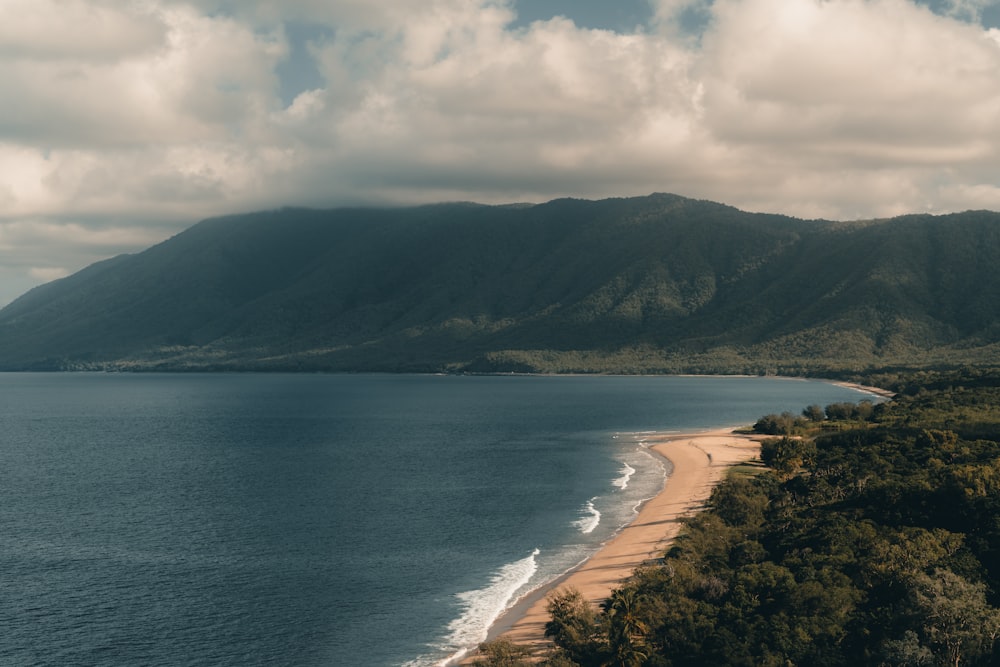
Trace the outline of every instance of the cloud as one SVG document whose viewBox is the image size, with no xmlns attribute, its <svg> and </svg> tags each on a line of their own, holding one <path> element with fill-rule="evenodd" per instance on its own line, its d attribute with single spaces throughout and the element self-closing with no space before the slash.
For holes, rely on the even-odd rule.
<svg viewBox="0 0 1000 667">
<path fill-rule="evenodd" d="M 996 3 L 992 0 L 942 0 L 943 8 L 945 14 L 962 20 L 975 21 L 979 21 L 981 17 L 983 10 Z"/>
<path fill-rule="evenodd" d="M 359 41 L 334 39 L 316 50 L 321 70 L 329 84 L 325 91 L 310 91 L 288 109 L 286 122 L 301 121 L 295 128 L 300 137 L 324 146 L 323 156 L 336 160 L 326 168 L 343 171 L 336 180 L 355 191 L 369 183 L 406 201 L 453 194 L 465 199 L 502 200 L 510 196 L 541 198 L 562 194 L 615 194 L 628 175 L 644 172 L 653 156 L 648 147 L 651 138 L 670 151 L 689 140 L 694 90 L 685 74 L 689 55 L 669 44 L 642 36 L 578 29 L 569 20 L 555 19 L 514 32 L 503 29 L 510 15 L 499 9 L 476 12 L 449 23 L 432 14 L 411 27 L 410 39 L 385 44 L 374 37 Z M 649 190 L 659 179 L 644 174 L 638 191 Z M 353 63 L 360 60 L 371 66 L 359 80 Z M 395 54 L 393 58 L 361 57 L 366 52 Z"/>
<path fill-rule="evenodd" d="M 798 197 L 787 187 L 771 201 L 761 197 L 760 205 L 790 212 L 802 212 L 810 206 L 829 215 L 882 215 L 907 209 L 951 210 L 957 202 L 937 197 L 935 190 L 953 180 L 973 182 L 992 180 L 1000 146 L 992 129 L 1000 107 L 1000 81 L 994 76 L 1000 65 L 1000 50 L 981 28 L 942 17 L 900 0 L 784 3 L 762 0 L 754 2 L 718 2 L 714 28 L 706 36 L 698 77 L 705 83 L 704 122 L 714 138 L 771 173 L 774 184 L 855 181 L 860 189 L 840 193 L 823 188 L 803 187 Z M 896 182 L 898 194 L 911 193 L 900 201 L 895 196 L 878 203 L 886 182 Z"/>
<path fill-rule="evenodd" d="M 323 111 L 311 115 L 310 127 L 337 160 L 327 168 L 350 165 L 337 179 L 356 192 L 366 186 L 408 200 L 451 194 L 489 201 L 513 196 L 532 200 L 560 194 L 601 196 L 667 189 L 779 212 L 840 217 L 889 214 L 907 208 L 945 210 L 955 205 L 933 193 L 950 179 L 986 179 L 983 167 L 995 162 L 997 146 L 991 128 L 998 105 L 998 50 L 982 29 L 898 0 L 828 2 L 716 1 L 711 24 L 695 46 L 653 34 L 625 35 L 577 28 L 565 20 L 542 21 L 516 33 L 503 30 L 503 11 L 474 13 L 455 21 L 413 25 L 411 42 L 329 42 L 319 52 L 323 72 L 332 84 L 324 92 Z M 348 62 L 379 63 L 356 84 Z M 663 17 L 693 8 L 697 2 L 665 4 Z M 365 49 L 391 58 L 360 57 Z"/>
<path fill-rule="evenodd" d="M 0 120 L 3 138 L 21 144 L 44 148 L 114 150 L 191 142 L 234 141 L 252 125 L 260 107 L 271 103 L 270 89 L 275 85 L 274 64 L 285 53 L 279 34 L 260 34 L 230 19 L 200 15 L 187 8 L 164 8 L 144 16 L 99 6 L 86 11 L 68 2 L 69 16 L 62 15 L 62 4 L 41 2 L 24 25 L 15 25 L 10 31 L 25 30 L 17 36 L 4 34 L 0 40 L 5 65 L 0 70 L 0 90 L 13 104 L 5 105 Z M 103 33 L 121 31 L 124 37 L 105 46 L 95 47 L 95 39 L 103 39 Z M 43 25 L 42 9 L 55 21 L 55 40 Z M 20 48 L 35 34 L 43 36 L 40 47 Z M 153 35 L 142 34 L 143 28 L 154 25 L 158 28 Z M 74 27 L 64 23 L 79 18 L 82 24 Z"/>
<path fill-rule="evenodd" d="M 134 220 L 110 220 L 103 216 L 99 219 L 82 217 L 74 219 L 23 218 L 0 220 L 0 302 L 5 304 L 34 286 L 69 274 L 97 261 L 126 252 L 138 252 L 181 230 L 175 225 L 148 221 L 138 226 Z"/>
<path fill-rule="evenodd" d="M 866 144 L 892 164 L 899 147 L 907 164 L 927 150 L 927 163 L 973 158 L 983 147 L 1000 94 L 995 72 L 1000 60 L 1000 49 L 970 25 L 949 21 L 900 2 L 885 0 L 881 2 L 795 3 L 793 12 L 780 2 L 728 3 L 720 8 L 716 26 L 707 39 L 703 76 L 709 82 L 708 121 L 723 140 L 758 142 L 781 146 L 806 144 L 835 154 Z M 927 49 L 927 37 L 934 35 L 935 50 Z M 957 147 L 954 152 L 937 153 L 943 147 Z"/>
<path fill-rule="evenodd" d="M 110 62 L 148 53 L 161 45 L 166 37 L 166 27 L 154 13 L 144 11 L 137 6 L 123 6 L 119 3 L 84 0 L 5 0 L 0 7 L 0 57 L 16 61 L 23 59 L 86 62 Z"/>
<path fill-rule="evenodd" d="M 19 249 L 23 251 L 17 259 L 18 264 L 41 264 L 52 248 L 64 248 L 65 255 L 54 254 L 63 259 L 71 257 L 74 248 L 86 248 L 98 254 L 123 246 L 135 249 L 142 249 L 156 242 L 164 232 L 164 227 L 130 225 L 122 221 L 106 222 L 82 218 L 73 221 L 56 222 L 42 219 L 24 219 L 0 223 L 0 253 Z M 3 264 L 10 264 L 9 257 Z"/>
<path fill-rule="evenodd" d="M 89 259 L 94 249 L 80 233 L 49 239 L 59 260 L 44 258 L 46 230 L 96 224 L 123 236 L 114 248 L 133 249 L 136 241 L 213 214 L 272 207 L 466 199 L 486 202 L 539 201 L 559 196 L 604 197 L 666 191 L 718 200 L 750 209 L 839 218 L 1000 206 L 1000 138 L 994 128 L 1000 113 L 1000 38 L 974 20 L 986 6 L 979 0 L 950 0 L 931 9 L 905 0 L 658 0 L 648 29 L 627 33 L 585 28 L 563 18 L 516 26 L 515 5 L 510 1 L 294 0 L 250 3 L 221 0 L 9 0 L 0 7 L 0 97 L 13 101 L 0 107 L 0 226 L 0 264 L 8 264 L 25 229 L 37 226 L 30 267 L 77 267 L 69 248 Z M 284 103 L 280 75 L 292 52 L 286 25 L 315 26 L 303 57 L 311 57 L 311 88 Z"/>
<path fill-rule="evenodd" d="M 41 282 L 50 282 L 70 275 L 69 271 L 61 267 L 31 267 L 28 272 L 30 277 L 36 279 Z"/>
</svg>

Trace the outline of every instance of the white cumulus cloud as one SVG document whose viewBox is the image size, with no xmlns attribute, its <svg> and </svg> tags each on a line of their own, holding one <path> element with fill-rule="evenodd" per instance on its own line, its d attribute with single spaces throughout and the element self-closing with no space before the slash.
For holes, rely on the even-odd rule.
<svg viewBox="0 0 1000 667">
<path fill-rule="evenodd" d="M 933 12 L 911 0 L 656 0 L 654 22 L 630 34 L 583 28 L 562 17 L 514 28 L 515 4 L 504 0 L 340 0 L 233 1 L 229 0 L 8 0 L 0 5 L 0 255 L 0 268 L 24 267 L 0 299 L 0 304 L 45 276 L 37 267 L 76 270 L 95 257 L 90 239 L 119 235 L 107 252 L 124 251 L 209 215 L 268 207 L 466 199 L 486 202 L 539 201 L 559 196 L 621 196 L 666 191 L 806 217 L 873 217 L 905 212 L 1000 208 L 1000 39 L 977 21 L 986 5 L 981 0 L 950 0 Z M 282 101 L 280 71 L 294 52 L 288 25 L 319 26 L 304 48 L 315 71 L 310 88 Z M 80 230 L 44 240 L 50 229 Z M 80 232 L 101 227 L 97 237 Z"/>
</svg>

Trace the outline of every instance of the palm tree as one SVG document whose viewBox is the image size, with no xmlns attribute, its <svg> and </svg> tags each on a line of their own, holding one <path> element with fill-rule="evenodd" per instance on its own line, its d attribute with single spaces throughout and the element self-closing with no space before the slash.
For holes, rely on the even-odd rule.
<svg viewBox="0 0 1000 667">
<path fill-rule="evenodd" d="M 612 661 L 610 664 L 616 667 L 639 667 L 648 656 L 644 641 L 648 628 L 638 613 L 641 602 L 641 597 L 635 588 L 629 587 L 615 590 L 609 598 L 602 605 L 608 625 L 608 638 Z"/>
</svg>

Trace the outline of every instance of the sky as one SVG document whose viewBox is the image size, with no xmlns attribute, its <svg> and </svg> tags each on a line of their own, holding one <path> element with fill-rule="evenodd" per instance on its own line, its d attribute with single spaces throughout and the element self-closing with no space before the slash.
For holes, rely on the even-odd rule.
<svg viewBox="0 0 1000 667">
<path fill-rule="evenodd" d="M 207 217 L 286 206 L 406 205 L 441 201 L 542 202 L 559 197 L 600 198 L 666 192 L 805 218 L 858 219 L 919 212 L 943 213 L 1000 206 L 1000 0 L 325 0 L 0 0 L 0 306 L 32 287 L 116 254 L 140 251 Z"/>
</svg>

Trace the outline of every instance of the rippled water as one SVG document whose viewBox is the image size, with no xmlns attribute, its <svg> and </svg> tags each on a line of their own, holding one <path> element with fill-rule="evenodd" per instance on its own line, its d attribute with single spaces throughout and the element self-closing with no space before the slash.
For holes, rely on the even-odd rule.
<svg viewBox="0 0 1000 667">
<path fill-rule="evenodd" d="M 571 568 L 632 517 L 636 505 L 663 485 L 665 465 L 644 448 L 645 432 L 749 423 L 762 414 L 863 397 L 853 391 L 825 383 L 752 378 L 607 377 L 467 377 L 370 375 L 226 375 L 0 374 L 0 665 L 432 665 L 481 640 L 489 624 L 515 597 Z"/>
</svg>

